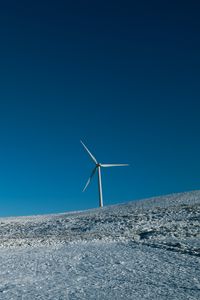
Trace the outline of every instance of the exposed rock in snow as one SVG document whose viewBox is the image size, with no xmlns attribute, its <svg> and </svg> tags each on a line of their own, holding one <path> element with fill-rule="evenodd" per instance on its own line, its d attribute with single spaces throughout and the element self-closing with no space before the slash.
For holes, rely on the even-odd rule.
<svg viewBox="0 0 200 300">
<path fill-rule="evenodd" d="M 55 299 L 132 299 L 200 299 L 200 190 L 186 193 L 177 194 L 140 201 L 81 212 L 42 216 L 10 218 L 0 218 L 0 299 Z"/>
</svg>

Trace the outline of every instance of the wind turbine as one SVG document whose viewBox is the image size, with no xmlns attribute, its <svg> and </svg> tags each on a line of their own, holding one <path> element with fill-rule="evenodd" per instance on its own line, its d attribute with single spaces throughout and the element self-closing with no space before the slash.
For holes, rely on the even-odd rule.
<svg viewBox="0 0 200 300">
<path fill-rule="evenodd" d="M 98 169 L 98 179 L 99 197 L 99 207 L 103 208 L 103 197 L 102 188 L 101 171 L 101 167 L 105 168 L 108 167 L 129 166 L 127 165 L 129 164 L 103 164 L 99 163 L 86 146 L 82 141 L 80 141 L 83 146 L 91 158 L 92 160 L 95 164 L 95 166 L 83 190 L 83 192 L 85 191 L 91 180 L 95 174 Z"/>
</svg>

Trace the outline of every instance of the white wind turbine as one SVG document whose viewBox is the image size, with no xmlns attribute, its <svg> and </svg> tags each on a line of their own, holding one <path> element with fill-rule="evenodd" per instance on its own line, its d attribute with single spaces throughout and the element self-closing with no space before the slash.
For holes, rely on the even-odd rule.
<svg viewBox="0 0 200 300">
<path fill-rule="evenodd" d="M 126 166 L 130 166 L 127 164 L 104 164 L 98 163 L 96 159 L 85 145 L 82 141 L 80 141 L 83 146 L 95 164 L 95 167 L 92 172 L 91 175 L 88 180 L 83 190 L 83 192 L 85 191 L 90 182 L 92 178 L 95 174 L 96 170 L 98 170 L 98 178 L 99 196 L 99 207 L 103 207 L 103 199 L 102 188 L 101 171 L 101 167 L 111 167 Z"/>
</svg>

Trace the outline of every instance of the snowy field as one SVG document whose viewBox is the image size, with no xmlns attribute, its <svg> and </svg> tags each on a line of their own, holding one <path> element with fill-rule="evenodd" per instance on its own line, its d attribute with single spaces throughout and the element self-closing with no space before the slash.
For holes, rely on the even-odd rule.
<svg viewBox="0 0 200 300">
<path fill-rule="evenodd" d="M 19 299 L 23 300 L 46 299 L 58 300 L 96 299 L 128 299 L 132 300 L 137 299 L 200 299 L 200 190 L 187 193 L 177 194 L 156 198 L 81 212 L 42 216 L 10 218 L 0 218 L 0 299 L 5 300 Z"/>
</svg>

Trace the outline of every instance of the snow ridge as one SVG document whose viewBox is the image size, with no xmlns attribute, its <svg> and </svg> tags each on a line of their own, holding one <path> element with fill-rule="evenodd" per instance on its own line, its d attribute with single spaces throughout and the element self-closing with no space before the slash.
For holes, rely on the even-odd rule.
<svg viewBox="0 0 200 300">
<path fill-rule="evenodd" d="M 42 216 L 7 218 L 0 218 L 0 299 L 114 299 L 200 299 L 200 293 L 200 233 L 200 191 L 190 192 L 170 195 L 132 202 L 125 204 L 113 206 L 81 212 Z"/>
</svg>

